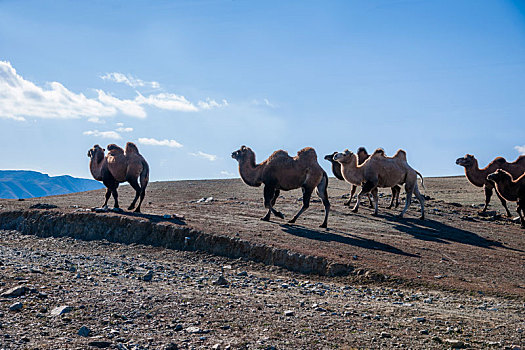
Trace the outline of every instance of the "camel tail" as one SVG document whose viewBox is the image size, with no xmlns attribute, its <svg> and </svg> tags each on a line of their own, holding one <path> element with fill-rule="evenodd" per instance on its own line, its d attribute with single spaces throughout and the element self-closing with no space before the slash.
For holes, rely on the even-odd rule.
<svg viewBox="0 0 525 350">
<path fill-rule="evenodd" d="M 422 184 L 423 189 L 427 190 L 426 189 L 426 188 L 424 184 L 424 179 L 422 175 L 422 174 L 417 171 L 415 171 L 420 178 L 421 178 Z"/>
</svg>

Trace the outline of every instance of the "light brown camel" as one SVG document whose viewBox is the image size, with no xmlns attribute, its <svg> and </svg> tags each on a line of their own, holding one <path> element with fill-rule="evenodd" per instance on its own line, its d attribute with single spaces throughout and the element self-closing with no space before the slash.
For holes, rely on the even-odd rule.
<svg viewBox="0 0 525 350">
<path fill-rule="evenodd" d="M 334 160 L 334 156 L 339 152 L 335 152 L 325 156 L 324 159 L 330 161 L 332 165 L 332 169 L 334 176 L 340 180 L 344 180 L 341 169 L 341 164 Z M 399 201 L 400 187 L 395 185 L 392 189 L 392 198 L 388 209 L 392 208 L 395 202 L 396 209 L 399 205 Z M 360 165 L 369 158 L 369 155 L 364 147 L 360 147 L 357 152 L 358 165 Z M 354 184 L 351 184 L 351 192 L 348 201 L 344 203 L 345 206 L 349 206 L 355 194 L 358 185 Z M 371 209 L 373 206 L 373 202 L 370 194 L 366 194 L 368 195 L 369 202 Z"/>
<path fill-rule="evenodd" d="M 119 209 L 118 200 L 118 196 L 117 189 L 119 184 L 112 175 L 109 170 L 107 160 L 105 156 L 105 150 L 97 144 L 90 149 L 87 154 L 90 159 L 89 165 L 91 173 L 95 180 L 102 181 L 106 187 L 105 201 L 102 207 L 107 207 L 107 204 L 110 197 L 113 193 L 114 201 L 114 207 Z"/>
<path fill-rule="evenodd" d="M 271 213 L 280 218 L 284 218 L 284 215 L 273 208 L 281 190 L 287 191 L 294 189 L 301 188 L 303 193 L 303 204 L 300 210 L 289 222 L 294 224 L 297 219 L 309 206 L 311 195 L 314 189 L 322 201 L 325 209 L 325 215 L 324 220 L 320 227 L 326 228 L 330 205 L 327 192 L 328 181 L 328 177 L 326 173 L 320 166 L 317 161 L 317 156 L 315 150 L 309 147 L 300 150 L 295 157 L 290 157 L 286 151 L 281 150 L 275 151 L 268 159 L 257 165 L 255 159 L 255 154 L 249 147 L 243 146 L 238 150 L 234 152 L 230 155 L 239 162 L 239 172 L 242 179 L 247 185 L 257 187 L 264 183 L 264 205 L 268 210 L 267 214 L 260 220 L 269 221 Z"/>
<path fill-rule="evenodd" d="M 378 149 L 361 165 L 357 165 L 357 157 L 351 152 L 346 150 L 342 153 L 337 153 L 334 157 L 335 160 L 341 163 L 343 175 L 346 181 L 353 183 L 363 183 L 362 189 L 358 196 L 356 205 L 353 209 L 354 213 L 358 211 L 361 194 L 372 193 L 375 204 L 374 216 L 378 214 L 378 197 L 377 192 L 379 187 L 393 187 L 397 185 L 405 184 L 405 188 L 407 196 L 405 207 L 399 216 L 402 217 L 410 205 L 413 192 L 421 203 L 421 219 L 424 219 L 424 198 L 419 192 L 417 184 L 417 177 L 419 175 L 423 179 L 420 173 L 411 168 L 406 161 L 406 152 L 402 150 L 398 150 L 394 157 L 386 157 L 382 149 Z"/>
<path fill-rule="evenodd" d="M 140 212 L 141 205 L 145 196 L 145 191 L 149 181 L 149 166 L 143 156 L 139 153 L 138 149 L 134 143 L 128 142 L 125 150 L 115 144 L 111 144 L 107 146 L 108 153 L 107 157 L 108 168 L 112 175 L 118 183 L 128 182 L 136 192 L 135 198 L 134 199 L 128 208 L 128 210 L 133 210 L 137 201 L 140 197 L 139 203 L 134 212 Z"/>
<path fill-rule="evenodd" d="M 464 167 L 466 176 L 470 183 L 478 187 L 483 187 L 485 194 L 485 205 L 481 213 L 485 213 L 489 205 L 492 194 L 493 194 L 494 184 L 487 180 L 487 176 L 499 169 L 502 169 L 510 173 L 515 179 L 525 173 L 525 156 L 520 156 L 514 162 L 508 163 L 503 157 L 497 157 L 484 168 L 479 170 L 479 168 L 477 159 L 473 155 L 467 154 L 465 156 L 456 160 L 456 164 Z M 506 211 L 508 217 L 512 216 L 507 206 L 505 199 L 496 192 L 497 195 Z"/>
<path fill-rule="evenodd" d="M 525 210 L 525 173 L 515 180 L 514 181 L 511 174 L 504 170 L 498 169 L 497 171 L 488 175 L 487 179 L 495 184 L 496 192 L 507 201 L 517 201 L 517 211 L 520 217 L 521 227 L 525 229 L 525 216 L 524 218 Z"/>
</svg>

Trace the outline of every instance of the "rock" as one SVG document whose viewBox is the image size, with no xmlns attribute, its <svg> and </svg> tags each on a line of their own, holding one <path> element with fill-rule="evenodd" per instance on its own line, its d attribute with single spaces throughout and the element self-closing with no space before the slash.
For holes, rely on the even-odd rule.
<svg viewBox="0 0 525 350">
<path fill-rule="evenodd" d="M 391 334 L 386 332 L 381 332 L 380 335 L 381 338 L 391 338 Z"/>
<path fill-rule="evenodd" d="M 174 329 L 174 330 L 178 332 L 179 331 L 183 330 L 183 329 L 182 325 L 178 324 L 177 324 Z"/>
<path fill-rule="evenodd" d="M 186 332 L 193 334 L 197 334 L 202 333 L 202 330 L 200 328 L 196 327 L 188 327 L 187 329 L 186 327 Z"/>
<path fill-rule="evenodd" d="M 461 349 L 467 347 L 465 343 L 463 341 L 451 339 L 445 339 L 443 343 L 449 346 L 453 349 Z"/>
<path fill-rule="evenodd" d="M 430 332 L 426 329 L 422 330 L 420 330 L 419 333 L 423 335 L 428 335 L 429 333 Z"/>
<path fill-rule="evenodd" d="M 221 346 L 221 344 L 219 343 L 217 343 L 212 346 L 212 350 L 220 350 Z"/>
<path fill-rule="evenodd" d="M 23 304 L 21 302 L 17 302 L 9 306 L 9 310 L 12 311 L 18 311 L 22 309 L 23 308 Z"/>
<path fill-rule="evenodd" d="M 246 271 L 242 271 L 238 273 L 237 276 L 242 276 L 240 277 L 247 276 L 248 276 L 248 273 Z"/>
<path fill-rule="evenodd" d="M 144 281 L 147 281 L 148 282 L 152 280 L 153 276 L 153 272 L 154 271 L 150 270 L 140 278 Z"/>
<path fill-rule="evenodd" d="M 440 337 L 436 336 L 435 336 L 431 339 L 434 341 L 441 344 L 442 342 L 443 344 L 443 341 Z"/>
<path fill-rule="evenodd" d="M 217 280 L 213 281 L 213 284 L 216 285 L 225 286 L 229 284 L 229 282 L 221 275 L 220 275 Z"/>
<path fill-rule="evenodd" d="M 1 294 L 2 297 L 12 298 L 17 297 L 23 296 L 28 290 L 28 288 L 24 286 L 16 286 L 18 287 L 14 287 Z"/>
<path fill-rule="evenodd" d="M 177 344 L 172 342 L 172 343 L 167 344 L 164 348 L 164 350 L 178 350 L 178 346 Z"/>
<path fill-rule="evenodd" d="M 50 312 L 51 316 L 56 316 L 68 313 L 72 311 L 74 309 L 70 306 L 58 306 L 60 307 L 56 307 Z"/>
<path fill-rule="evenodd" d="M 414 320 L 421 323 L 425 322 L 427 320 L 423 317 L 415 317 Z"/>
<path fill-rule="evenodd" d="M 110 209 L 111 212 L 120 213 L 124 212 L 124 210 L 123 209 L 114 207 L 115 208 Z"/>
<path fill-rule="evenodd" d="M 88 337 L 91 332 L 91 330 L 85 326 L 83 326 L 78 330 L 77 334 L 80 336 L 84 337 Z"/>
<path fill-rule="evenodd" d="M 112 344 L 111 342 L 105 341 L 93 341 L 88 343 L 88 346 L 99 348 L 107 348 L 111 346 Z"/>
<path fill-rule="evenodd" d="M 288 310 L 284 311 L 284 316 L 289 317 L 295 316 L 294 315 L 294 311 L 292 310 Z"/>
<path fill-rule="evenodd" d="M 209 203 L 213 201 L 215 199 L 212 197 L 204 197 L 202 198 L 198 200 L 197 199 L 197 203 Z"/>
</svg>

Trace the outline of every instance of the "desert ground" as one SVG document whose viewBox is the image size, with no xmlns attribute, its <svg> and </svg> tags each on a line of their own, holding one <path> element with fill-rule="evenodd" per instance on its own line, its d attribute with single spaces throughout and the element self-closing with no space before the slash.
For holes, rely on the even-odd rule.
<svg viewBox="0 0 525 350">
<path fill-rule="evenodd" d="M 365 204 L 356 215 L 343 205 L 350 186 L 330 177 L 329 192 L 332 206 L 328 229 L 317 228 L 323 217 L 323 206 L 317 199 L 293 226 L 275 217 L 263 223 L 262 188 L 250 188 L 237 179 L 225 180 L 154 182 L 149 185 L 142 214 L 108 212 L 95 215 L 159 222 L 168 225 L 179 225 L 210 234 L 230 237 L 306 255 L 322 257 L 333 263 L 353 266 L 348 275 L 335 277 L 296 273 L 282 267 L 261 264 L 243 258 L 233 259 L 197 251 L 185 251 L 100 240 L 86 241 L 65 237 L 41 237 L 10 230 L 0 231 L 0 314 L 0 349 L 37 349 L 107 347 L 123 349 L 227 348 L 238 349 L 413 348 L 519 348 L 525 341 L 525 232 L 516 221 L 506 217 L 495 194 L 487 216 L 479 215 L 484 199 L 482 190 L 469 184 L 464 177 L 425 178 L 427 221 L 419 220 L 419 203 L 415 201 L 404 219 L 396 218 L 402 207 L 388 210 L 389 191 L 382 191 L 378 218 Z M 102 204 L 104 190 L 27 200 L 0 200 L 0 215 L 16 210 L 36 211 L 29 206 L 39 203 L 57 205 L 48 212 L 81 213 Z M 276 206 L 289 220 L 300 207 L 300 191 L 282 192 Z M 123 209 L 131 202 L 133 195 L 130 186 L 121 186 L 119 200 Z M 4 292 L 22 285 L 23 296 L 7 296 Z M 69 312 L 55 316 L 54 307 L 71 306 Z M 184 219 L 162 220 L 166 215 L 175 215 Z M 515 203 L 509 207 L 515 213 Z"/>
</svg>

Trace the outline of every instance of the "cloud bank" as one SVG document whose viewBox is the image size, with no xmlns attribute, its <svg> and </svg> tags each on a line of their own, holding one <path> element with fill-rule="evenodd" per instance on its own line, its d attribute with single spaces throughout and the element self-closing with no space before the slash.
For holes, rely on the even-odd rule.
<svg viewBox="0 0 525 350">
<path fill-rule="evenodd" d="M 165 139 L 163 140 L 159 140 L 152 138 L 139 138 L 138 140 L 140 144 L 155 146 L 164 146 L 174 148 L 180 148 L 184 146 L 178 142 L 174 140 L 169 140 Z"/>
<path fill-rule="evenodd" d="M 121 114 L 138 118 L 147 118 L 146 106 L 164 110 L 183 112 L 196 112 L 229 106 L 226 100 L 219 102 L 209 98 L 204 101 L 192 102 L 181 95 L 164 92 L 145 96 L 138 92 L 134 99 L 121 99 L 109 93 L 99 89 L 95 90 L 98 96 L 94 98 L 90 98 L 81 93 L 72 92 L 58 82 L 47 83 L 45 87 L 41 87 L 19 75 L 9 62 L 0 61 L 0 117 L 22 121 L 26 118 L 71 119 L 86 118 L 93 123 L 103 123 L 103 118 Z M 133 87 L 148 85 L 154 87 L 159 83 L 145 81 L 119 73 L 107 73 L 103 79 L 121 82 Z"/>
<path fill-rule="evenodd" d="M 113 73 L 108 73 L 99 77 L 102 79 L 118 83 L 123 83 L 129 86 L 134 88 L 139 87 L 150 87 L 156 89 L 160 88 L 160 84 L 155 81 L 145 81 L 137 78 L 130 75 L 116 72 L 111 72 Z"/>
<path fill-rule="evenodd" d="M 121 135 L 116 132 L 117 131 L 105 131 L 91 130 L 89 131 L 84 131 L 83 134 L 85 135 L 98 137 L 117 140 L 122 139 Z"/>
<path fill-rule="evenodd" d="M 201 151 L 196 152 L 198 153 L 189 153 L 190 155 L 206 159 L 210 161 L 215 161 L 217 158 L 217 156 L 215 155 L 205 153 Z"/>
<path fill-rule="evenodd" d="M 519 155 L 525 155 L 525 145 L 521 146 L 517 146 L 513 147 L 521 154 Z"/>
</svg>

